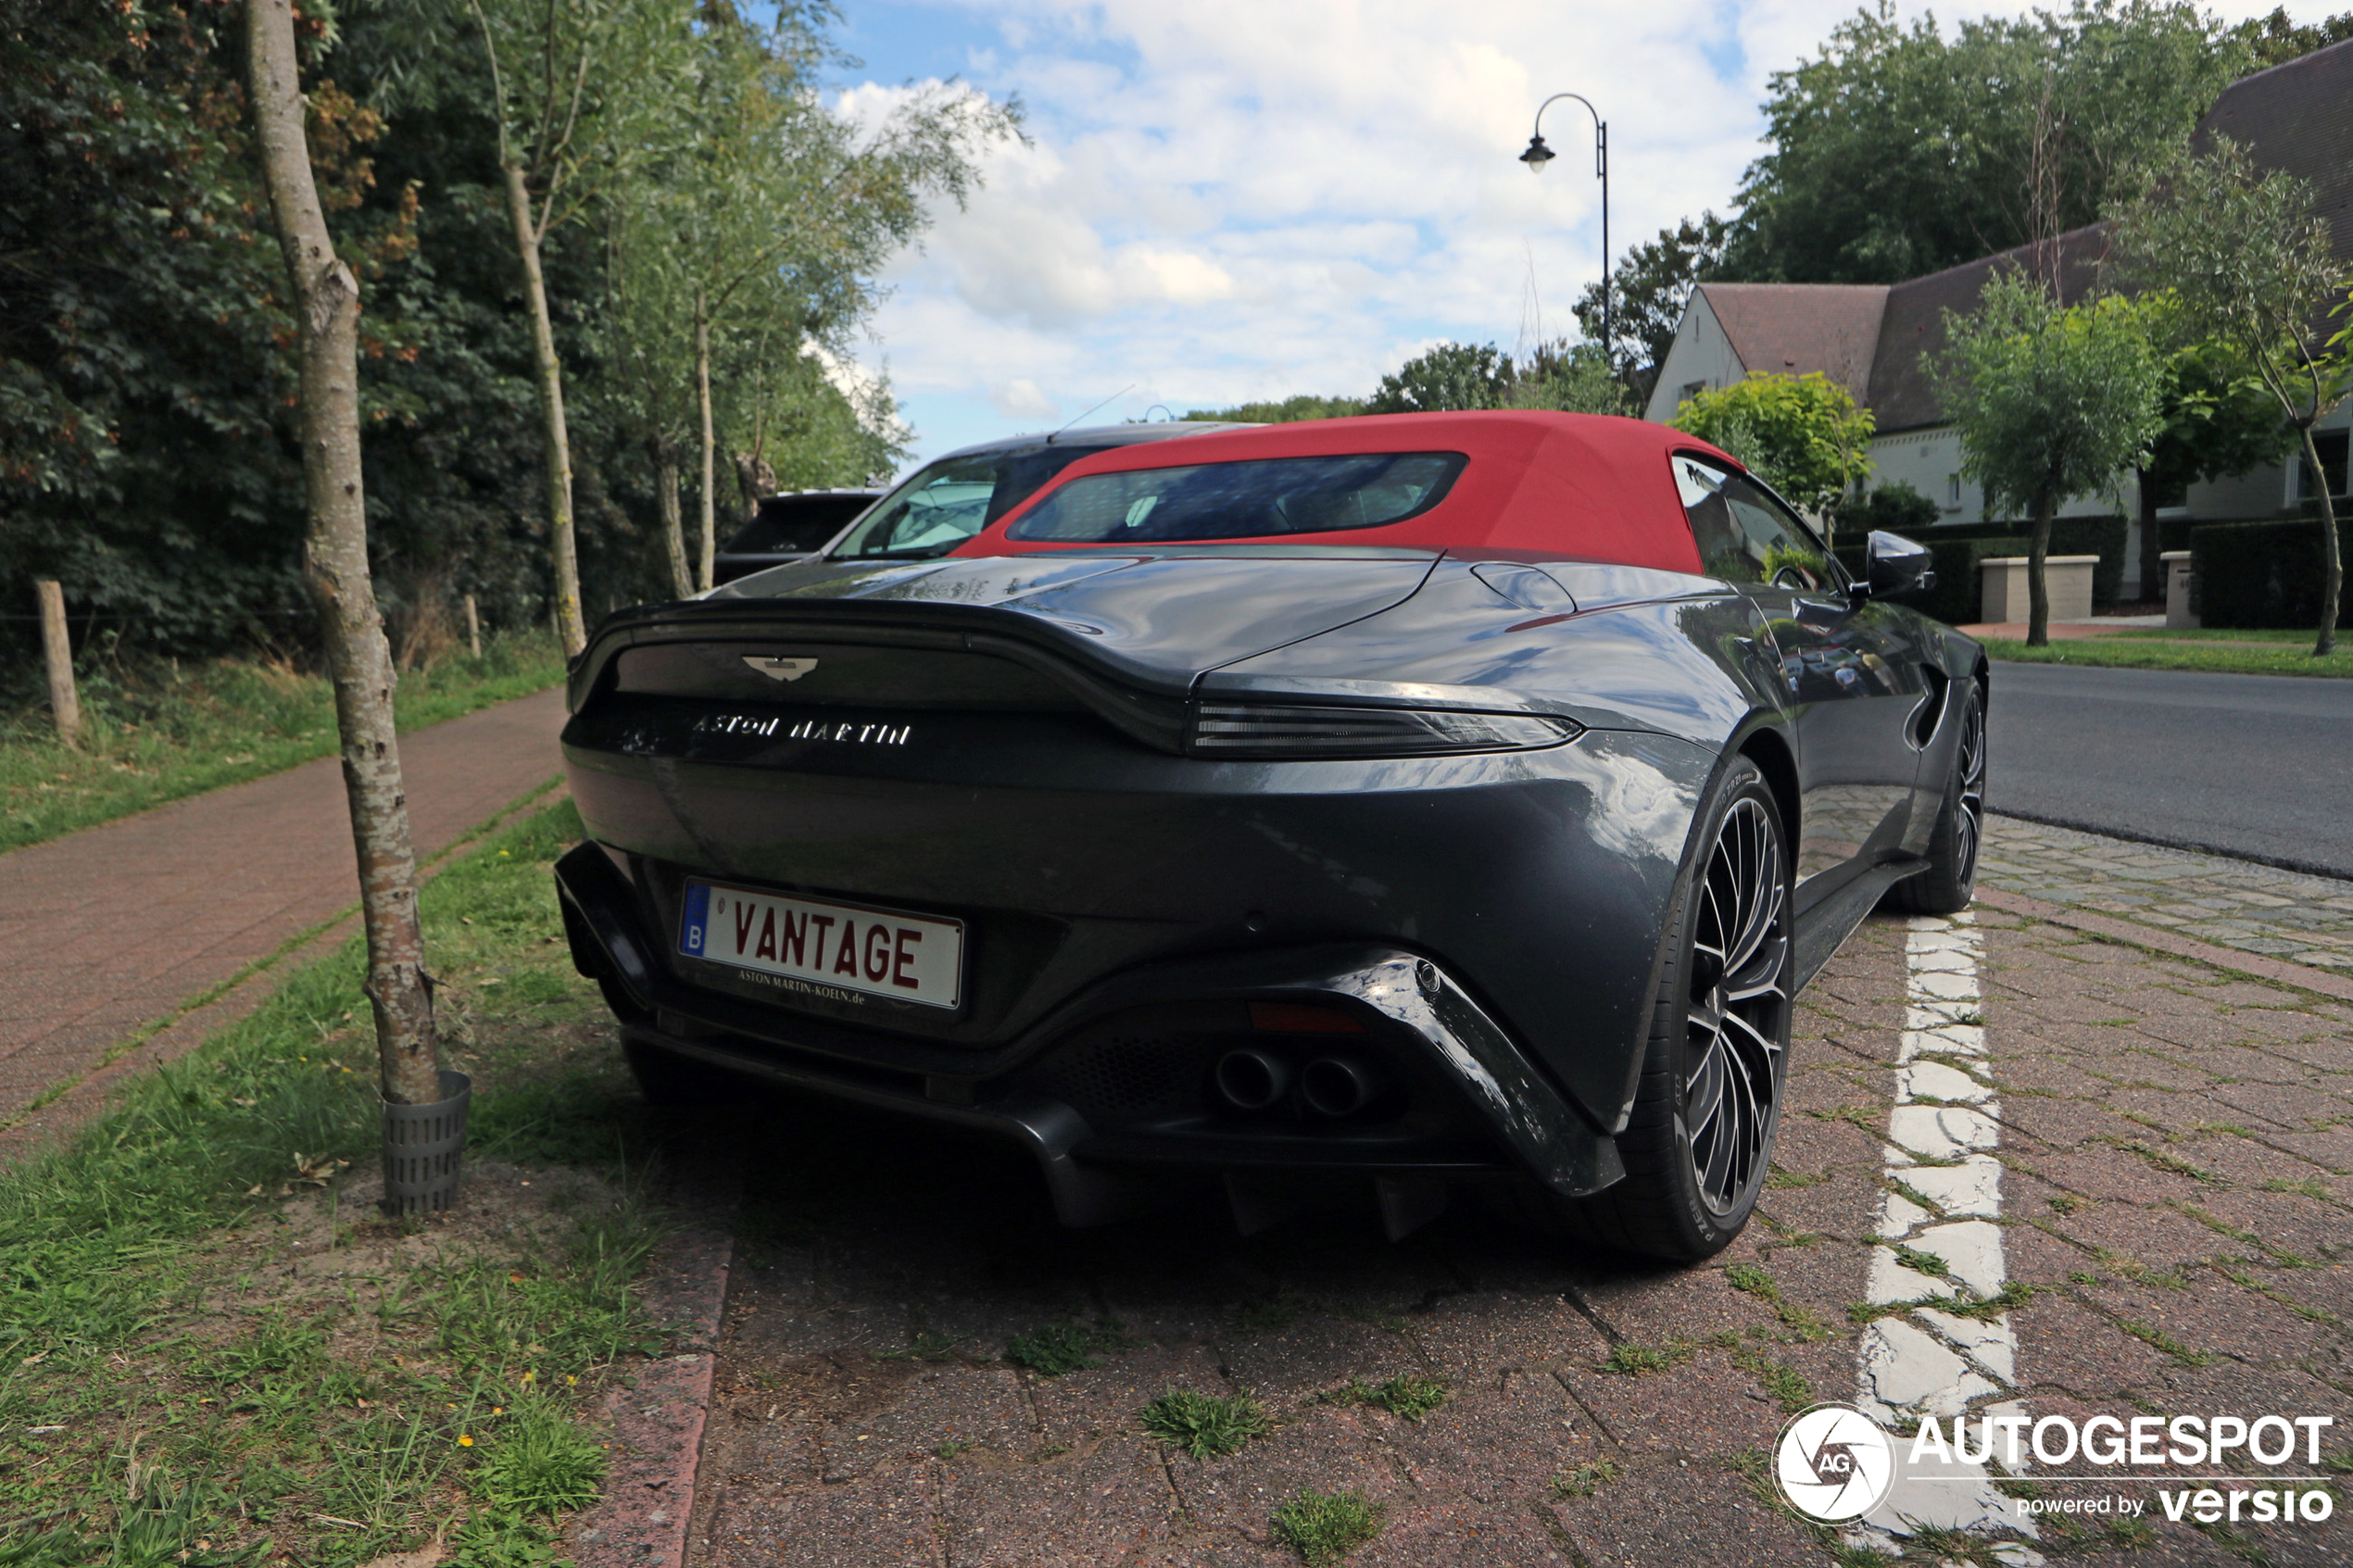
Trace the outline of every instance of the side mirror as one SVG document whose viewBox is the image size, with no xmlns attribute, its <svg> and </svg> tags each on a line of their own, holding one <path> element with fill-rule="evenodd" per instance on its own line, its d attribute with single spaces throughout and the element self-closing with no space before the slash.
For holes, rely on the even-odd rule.
<svg viewBox="0 0 2353 1568">
<path fill-rule="evenodd" d="M 1932 553 L 1926 546 L 1890 532 L 1875 531 L 1869 535 L 1866 552 L 1868 566 L 1867 584 L 1870 597 L 1884 597 L 1933 589 L 1936 584 Z"/>
</svg>

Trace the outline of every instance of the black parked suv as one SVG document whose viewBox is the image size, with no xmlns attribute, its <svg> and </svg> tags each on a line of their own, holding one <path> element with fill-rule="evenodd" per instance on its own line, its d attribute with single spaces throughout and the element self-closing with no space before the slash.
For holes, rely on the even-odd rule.
<svg viewBox="0 0 2353 1568">
<path fill-rule="evenodd" d="M 723 583 L 765 569 L 802 559 L 819 552 L 885 492 L 877 488 L 799 491 L 762 498 L 753 520 L 726 540 L 714 557 L 713 582 Z"/>
</svg>

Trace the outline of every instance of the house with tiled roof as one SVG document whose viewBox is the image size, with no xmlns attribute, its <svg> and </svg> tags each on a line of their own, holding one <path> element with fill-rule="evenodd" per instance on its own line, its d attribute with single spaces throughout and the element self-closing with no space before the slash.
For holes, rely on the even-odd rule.
<svg viewBox="0 0 2353 1568">
<path fill-rule="evenodd" d="M 2095 226 L 1895 284 L 1704 283 L 1696 286 L 1659 372 L 1645 417 L 1662 422 L 1700 389 L 1731 385 L 1752 373 L 1822 373 L 1846 389 L 1876 417 L 1872 483 L 1906 483 L 1936 502 L 1951 521 L 1975 521 L 1983 515 L 1983 495 L 1962 472 L 1960 440 L 1945 418 L 1921 361 L 1944 347 L 1945 315 L 1970 312 L 1996 268 L 2016 267 L 2055 280 L 2059 298 L 2070 304 L 2090 293 L 2108 247 L 2106 231 Z M 2353 43 L 2347 41 L 2245 78 L 2229 87 L 2200 123 L 2196 135 L 2226 134 L 2246 147 L 2259 166 L 2294 173 L 2312 186 L 2338 257 L 2353 263 Z M 2296 508 L 2317 483 L 2299 459 L 2191 489 L 2167 513 L 2215 520 L 2273 517 Z M 2315 433 L 2332 490 L 2346 493 L 2350 408 L 2339 408 Z M 2072 497 L 2061 514 L 2140 513 L 2135 478 L 2120 474 L 2116 494 Z M 2138 574 L 2138 540 L 2127 548 L 2128 583 Z"/>
</svg>

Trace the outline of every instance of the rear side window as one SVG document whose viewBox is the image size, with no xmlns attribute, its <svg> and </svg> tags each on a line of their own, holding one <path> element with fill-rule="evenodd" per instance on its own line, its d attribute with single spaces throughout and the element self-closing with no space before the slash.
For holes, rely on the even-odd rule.
<svg viewBox="0 0 2353 1568">
<path fill-rule="evenodd" d="M 1383 526 L 1418 515 L 1441 502 L 1468 460 L 1460 453 L 1421 452 L 1256 459 L 1082 476 L 1047 496 L 1008 532 L 1013 539 L 1073 543 L 1159 543 L 1274 537 Z"/>
<path fill-rule="evenodd" d="M 725 542 L 724 553 L 759 555 L 812 552 L 821 548 L 844 526 L 873 502 L 874 496 L 864 495 L 772 497 L 762 502 L 755 519 Z"/>
<path fill-rule="evenodd" d="M 1692 456 L 1677 455 L 1672 460 L 1678 486 L 1706 574 L 1732 582 L 1773 583 L 1801 590 L 1818 590 L 1836 585 L 1827 554 L 1804 523 L 1766 490 L 1742 475 Z"/>
</svg>

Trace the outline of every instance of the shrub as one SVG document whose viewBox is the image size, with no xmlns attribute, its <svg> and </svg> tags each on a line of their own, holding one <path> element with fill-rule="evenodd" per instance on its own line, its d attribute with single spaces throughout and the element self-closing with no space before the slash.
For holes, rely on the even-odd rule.
<svg viewBox="0 0 2353 1568">
<path fill-rule="evenodd" d="M 1936 503 L 1908 483 L 1898 481 L 1874 489 L 1866 495 L 1843 497 L 1832 509 L 1838 535 L 1862 541 L 1872 530 L 1882 530 L 1915 537 L 1940 524 L 1941 511 Z"/>
<path fill-rule="evenodd" d="M 2234 628 L 2311 628 L 2319 621 L 2322 568 L 2320 524 L 2315 520 L 2200 525 L 2190 532 L 2199 613 L 2205 626 Z M 2353 550 L 2353 519 L 2338 522 L 2340 549 Z M 2340 611 L 2339 627 L 2353 624 L 2353 602 Z"/>
</svg>

